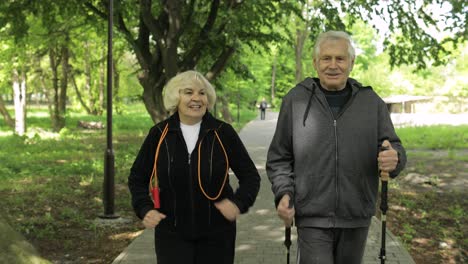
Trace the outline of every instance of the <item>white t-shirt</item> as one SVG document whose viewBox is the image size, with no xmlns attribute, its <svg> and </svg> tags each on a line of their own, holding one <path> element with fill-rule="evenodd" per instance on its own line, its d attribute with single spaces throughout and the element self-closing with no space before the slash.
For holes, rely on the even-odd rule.
<svg viewBox="0 0 468 264">
<path fill-rule="evenodd" d="M 194 149 L 198 139 L 201 123 L 201 121 L 193 125 L 188 125 L 181 123 L 180 124 L 180 125 L 184 139 L 185 140 L 188 151 L 190 155 Z"/>
</svg>

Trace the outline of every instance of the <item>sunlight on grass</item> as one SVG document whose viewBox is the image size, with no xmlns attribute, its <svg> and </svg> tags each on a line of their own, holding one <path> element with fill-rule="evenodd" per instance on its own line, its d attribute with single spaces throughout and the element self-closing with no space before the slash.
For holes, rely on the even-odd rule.
<svg viewBox="0 0 468 264">
<path fill-rule="evenodd" d="M 11 131 L 4 131 L 0 130 L 0 137 L 6 137 L 14 135 L 14 132 L 10 130 Z"/>
<path fill-rule="evenodd" d="M 110 238 L 112 240 L 131 240 L 137 237 L 143 233 L 143 230 L 139 230 L 141 231 L 133 232 L 128 232 L 111 235 Z"/>
<path fill-rule="evenodd" d="M 27 113 L 28 117 L 34 117 L 45 118 L 49 118 L 50 114 L 46 111 L 41 111 L 43 112 L 37 111 L 28 111 Z M 45 108 L 44 110 L 46 110 Z"/>
<path fill-rule="evenodd" d="M 86 176 L 81 176 L 81 180 L 79 184 L 79 185 L 83 187 L 84 186 L 90 186 L 94 181 L 94 176 L 92 175 L 88 175 Z"/>
</svg>

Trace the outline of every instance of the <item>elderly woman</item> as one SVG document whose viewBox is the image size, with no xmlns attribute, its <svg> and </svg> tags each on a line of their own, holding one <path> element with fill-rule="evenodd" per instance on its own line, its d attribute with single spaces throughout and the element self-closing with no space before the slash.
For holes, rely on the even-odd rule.
<svg viewBox="0 0 468 264">
<path fill-rule="evenodd" d="M 145 228 L 155 228 L 155 248 L 158 264 L 204 264 L 211 263 L 232 264 L 234 260 L 234 252 L 236 233 L 236 218 L 254 204 L 259 188 L 260 178 L 255 166 L 238 135 L 231 125 L 214 118 L 208 111 L 213 108 L 216 98 L 215 90 L 201 73 L 194 71 L 187 71 L 174 76 L 166 85 L 163 92 L 164 105 L 173 115 L 152 127 L 141 148 L 131 169 L 128 183 L 132 198 L 132 204 L 137 216 L 142 219 Z M 236 191 L 230 186 L 228 176 L 230 167 L 238 180 L 238 187 Z"/>
</svg>

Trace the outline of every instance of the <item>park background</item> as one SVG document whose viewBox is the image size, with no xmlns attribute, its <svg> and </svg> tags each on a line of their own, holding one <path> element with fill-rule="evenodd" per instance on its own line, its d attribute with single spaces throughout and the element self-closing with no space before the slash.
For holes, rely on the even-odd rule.
<svg viewBox="0 0 468 264">
<path fill-rule="evenodd" d="M 408 151 L 409 164 L 399 178 L 391 183 L 389 227 L 403 242 L 417 263 L 465 263 L 467 258 L 466 189 L 468 165 L 468 102 L 468 52 L 466 19 L 468 9 L 466 1 L 419 0 L 359 1 L 234 0 L 214 1 L 114 1 L 112 125 L 115 157 L 115 209 L 122 222 L 108 224 L 99 217 L 103 212 L 104 153 L 106 149 L 108 29 L 108 0 L 81 1 L 75 0 L 38 1 L 16 0 L 0 2 L 0 198 L 2 231 L 6 229 L 0 243 L 0 259 L 10 252 L 29 264 L 33 255 L 54 263 L 109 263 L 138 235 L 142 227 L 132 212 L 126 181 L 130 167 L 147 132 L 153 124 L 167 116 L 162 104 L 162 89 L 166 81 L 180 71 L 195 69 L 203 73 L 215 85 L 218 97 L 214 114 L 240 130 L 244 124 L 258 116 L 257 102 L 265 96 L 271 105 L 270 111 L 277 111 L 285 94 L 299 81 L 308 76 L 316 76 L 312 66 L 312 48 L 318 33 L 327 30 L 345 30 L 353 36 L 357 50 L 357 60 L 351 76 L 372 87 L 388 104 L 400 135 Z M 33 246 L 14 242 L 21 236 Z"/>
</svg>

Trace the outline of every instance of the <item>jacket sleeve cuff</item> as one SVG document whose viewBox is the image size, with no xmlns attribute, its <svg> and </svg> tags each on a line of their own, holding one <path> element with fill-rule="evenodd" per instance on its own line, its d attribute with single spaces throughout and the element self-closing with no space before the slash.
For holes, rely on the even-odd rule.
<svg viewBox="0 0 468 264">
<path fill-rule="evenodd" d="M 292 193 L 287 191 L 285 192 L 281 192 L 276 195 L 275 200 L 275 208 L 277 208 L 280 201 L 283 197 L 285 195 L 289 195 L 290 198 L 293 202 L 294 204 L 294 197 Z"/>
<path fill-rule="evenodd" d="M 246 206 L 245 207 L 241 201 L 235 198 L 233 198 L 232 201 L 238 208 L 241 214 L 247 213 L 248 209 Z"/>
<path fill-rule="evenodd" d="M 146 206 L 142 208 L 140 210 L 137 215 L 142 221 L 143 219 L 149 211 L 153 210 L 154 208 L 150 206 Z"/>
<path fill-rule="evenodd" d="M 392 179 L 398 176 L 402 169 L 401 156 L 399 151 L 397 151 L 398 157 L 398 162 L 396 167 L 393 171 L 389 173 L 390 178 L 392 178 Z"/>
</svg>

